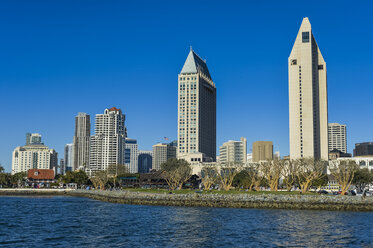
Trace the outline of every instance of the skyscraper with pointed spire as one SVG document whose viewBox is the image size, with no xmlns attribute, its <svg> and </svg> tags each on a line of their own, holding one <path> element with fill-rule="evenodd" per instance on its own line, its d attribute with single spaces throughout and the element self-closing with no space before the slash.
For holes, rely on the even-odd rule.
<svg viewBox="0 0 373 248">
<path fill-rule="evenodd" d="M 194 153 L 202 153 L 206 160 L 216 161 L 216 87 L 211 77 L 205 60 L 199 57 L 191 48 L 183 67 L 178 77 L 178 140 L 177 155 L 179 159 Z"/>
<path fill-rule="evenodd" d="M 317 159 L 328 159 L 328 122 L 327 99 L 327 83 L 326 64 L 313 35 L 309 20 L 306 16 L 303 20 L 293 47 L 290 55 L 288 59 L 289 81 L 289 110 L 290 158 L 295 159 L 305 157 L 311 157 Z"/>
</svg>

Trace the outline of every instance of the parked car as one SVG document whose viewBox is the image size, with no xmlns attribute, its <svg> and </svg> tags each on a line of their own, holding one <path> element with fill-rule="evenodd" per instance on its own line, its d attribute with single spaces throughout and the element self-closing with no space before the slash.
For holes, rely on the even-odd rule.
<svg viewBox="0 0 373 248">
<path fill-rule="evenodd" d="M 316 193 L 321 194 L 328 194 L 329 192 L 325 190 L 320 190 Z"/>
</svg>

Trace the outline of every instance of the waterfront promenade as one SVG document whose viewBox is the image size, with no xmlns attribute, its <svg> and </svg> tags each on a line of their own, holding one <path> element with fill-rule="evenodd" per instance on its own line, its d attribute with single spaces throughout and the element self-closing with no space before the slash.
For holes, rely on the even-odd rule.
<svg viewBox="0 0 373 248">
<path fill-rule="evenodd" d="M 240 208 L 288 209 L 328 210 L 368 211 L 373 211 L 373 197 L 368 197 L 364 199 L 358 196 L 311 195 L 285 194 L 279 194 L 264 192 L 263 193 L 257 192 L 255 194 L 247 193 L 196 193 L 192 191 L 190 193 L 172 194 L 164 192 L 160 193 L 140 192 L 125 190 L 110 191 L 100 190 L 83 190 L 61 189 L 0 189 L 0 195 L 17 196 L 32 196 L 43 195 L 47 196 L 60 195 L 65 195 L 79 197 L 86 197 L 97 200 L 115 203 L 143 205 L 180 206 L 209 207 Z"/>
</svg>

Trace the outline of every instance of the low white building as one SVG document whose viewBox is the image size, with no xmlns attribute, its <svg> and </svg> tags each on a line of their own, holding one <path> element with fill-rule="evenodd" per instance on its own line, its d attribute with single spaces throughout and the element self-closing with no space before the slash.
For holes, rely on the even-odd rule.
<svg viewBox="0 0 373 248">
<path fill-rule="evenodd" d="M 373 156 L 362 156 L 360 157 L 341 157 L 334 160 L 329 161 L 329 165 L 337 161 L 346 160 L 353 160 L 358 164 L 361 169 L 364 168 L 368 168 L 371 172 L 373 169 Z M 328 174 L 330 174 L 329 170 L 328 169 Z"/>
</svg>

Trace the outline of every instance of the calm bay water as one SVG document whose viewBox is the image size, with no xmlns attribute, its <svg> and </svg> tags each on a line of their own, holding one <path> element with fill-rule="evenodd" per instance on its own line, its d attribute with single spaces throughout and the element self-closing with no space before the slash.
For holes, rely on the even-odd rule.
<svg viewBox="0 0 373 248">
<path fill-rule="evenodd" d="M 84 198 L 66 197 L 0 197 L 0 247 L 155 247 L 288 247 L 373 247 L 373 213 L 367 212 L 342 212 L 320 211 L 280 210 L 238 209 L 177 207 L 125 205 L 102 202 Z"/>
</svg>

